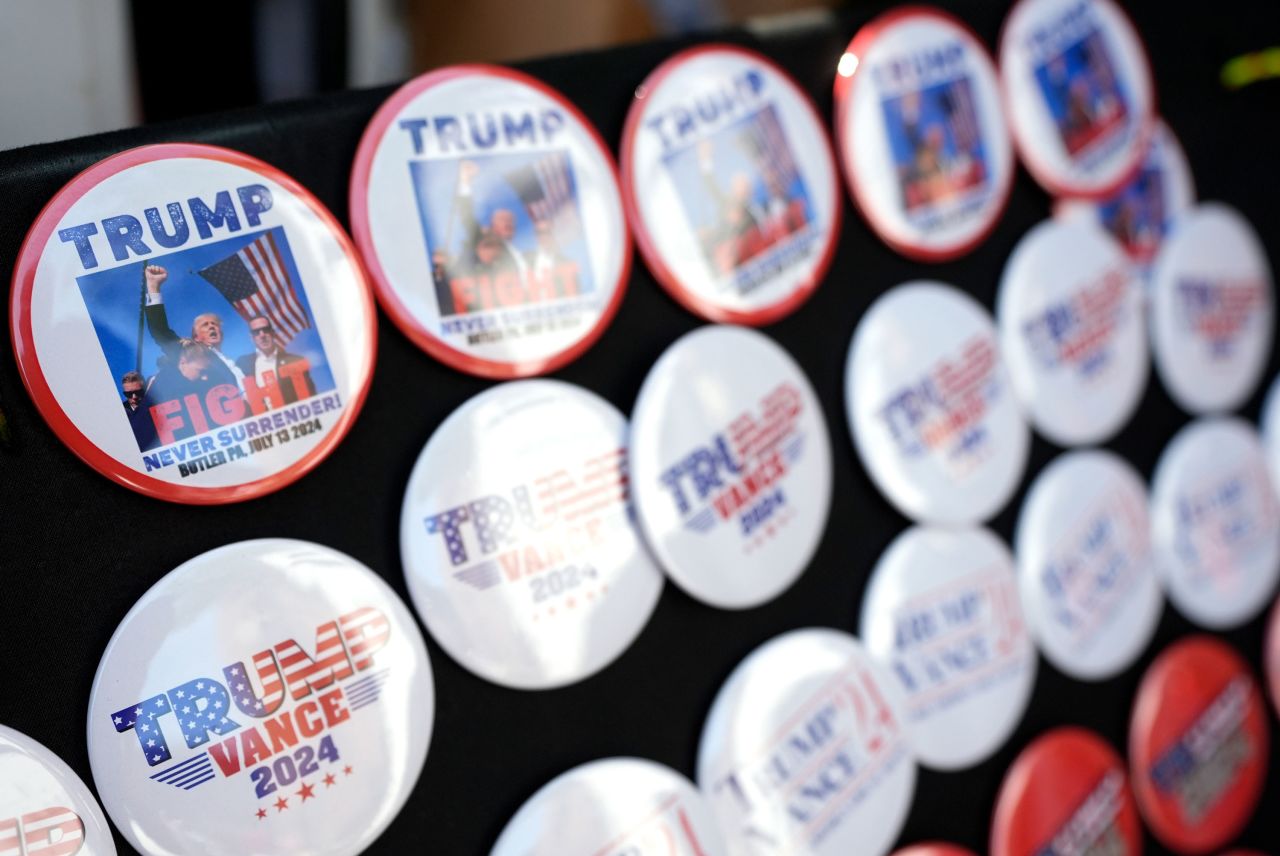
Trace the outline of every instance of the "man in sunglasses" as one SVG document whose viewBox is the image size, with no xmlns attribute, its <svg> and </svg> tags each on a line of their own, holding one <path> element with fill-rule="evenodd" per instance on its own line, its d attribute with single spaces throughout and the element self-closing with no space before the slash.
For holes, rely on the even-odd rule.
<svg viewBox="0 0 1280 856">
<path fill-rule="evenodd" d="M 256 316 L 248 320 L 249 331 L 255 346 L 254 352 L 239 357 L 235 362 L 246 378 L 254 377 L 258 387 L 273 390 L 278 388 L 280 401 L 272 400 L 273 394 L 268 392 L 263 400 L 269 410 L 296 402 L 299 398 L 299 384 L 291 381 L 298 375 L 308 397 L 315 394 L 315 386 L 308 369 L 285 369 L 292 364 L 301 363 L 306 366 L 305 358 L 285 351 L 278 340 L 271 320 L 263 316 Z M 272 373 L 275 383 L 274 388 L 267 378 L 268 371 Z"/>
</svg>

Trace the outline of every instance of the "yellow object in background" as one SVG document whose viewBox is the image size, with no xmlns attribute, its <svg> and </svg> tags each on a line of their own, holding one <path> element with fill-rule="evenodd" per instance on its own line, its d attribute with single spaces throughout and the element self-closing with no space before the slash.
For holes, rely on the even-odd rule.
<svg viewBox="0 0 1280 856">
<path fill-rule="evenodd" d="M 1280 77 L 1280 47 L 1273 47 L 1265 50 L 1244 55 L 1231 59 L 1223 66 L 1220 77 L 1223 84 L 1227 89 L 1235 90 L 1261 80 Z"/>
</svg>

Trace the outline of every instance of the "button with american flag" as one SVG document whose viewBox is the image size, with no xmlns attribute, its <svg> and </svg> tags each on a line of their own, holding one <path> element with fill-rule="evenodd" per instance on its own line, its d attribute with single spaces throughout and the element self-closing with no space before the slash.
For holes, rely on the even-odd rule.
<svg viewBox="0 0 1280 856">
<path fill-rule="evenodd" d="M 876 234 L 896 251 L 917 261 L 940 262 L 960 257 L 975 248 L 993 231 L 1008 201 L 1016 165 L 994 64 L 981 40 L 960 20 L 934 7 L 909 6 L 884 13 L 859 29 L 835 68 L 835 131 L 841 164 L 856 206 Z"/>
<path fill-rule="evenodd" d="M 22 379 L 50 427 L 82 460 L 117 483 L 155 498 L 198 505 L 242 501 L 277 490 L 310 472 L 344 437 L 362 406 L 374 365 L 375 315 L 372 294 L 353 246 L 335 219 L 311 193 L 275 167 L 241 153 L 208 145 L 166 144 L 130 149 L 92 165 L 56 194 L 31 228 L 14 267 L 10 322 Z"/>
<path fill-rule="evenodd" d="M 936 281 L 913 281 L 893 288 L 877 299 L 860 321 L 852 338 L 845 369 L 845 400 L 849 424 L 860 460 L 883 495 L 904 514 L 919 522 L 948 525 L 986 521 L 1008 502 L 1024 471 L 1030 443 L 1029 430 L 1016 403 L 990 313 L 970 295 Z"/>
<path fill-rule="evenodd" d="M 111 830 L 101 809 L 88 788 L 76 773 L 50 750 L 30 737 L 0 724 L 0 854 L 7 856 L 115 856 L 116 852 Z"/>
<path fill-rule="evenodd" d="M 322 856 L 355 856 L 368 848 L 404 806 L 424 765 L 434 725 L 435 691 L 427 650 L 410 610 L 380 576 L 351 557 L 319 545 L 296 540 L 266 539 L 232 544 L 197 556 L 163 577 L 130 609 L 108 644 L 91 690 L 87 727 L 90 766 L 106 811 L 132 846 L 148 856 L 242 856 L 249 853 L 307 853 Z"/>
<path fill-rule="evenodd" d="M 660 854 L 664 856 L 727 856 L 728 851 L 706 799 L 685 776 L 664 765 L 641 758 L 621 757 L 590 761 L 557 776 L 531 796 L 505 826 L 489 856 L 562 856 L 566 854 L 625 856 L 632 854 Z"/>
<path fill-rule="evenodd" d="M 613 158 L 589 120 L 559 92 L 522 72 L 491 66 L 470 65 L 441 69 L 412 80 L 392 95 L 375 114 L 360 141 L 349 185 L 353 232 L 383 307 L 402 332 L 424 351 L 455 369 L 484 377 L 508 379 L 548 373 L 576 359 L 602 335 L 619 307 L 630 269 L 631 251 Z"/>
<path fill-rule="evenodd" d="M 453 412 L 428 440 L 409 478 L 401 514 L 401 552 L 410 595 L 429 632 L 452 657 L 474 674 L 500 685 L 529 690 L 565 686 L 598 672 L 623 653 L 640 633 L 657 603 L 663 581 L 634 524 L 626 450 L 627 422 L 616 408 L 590 391 L 563 382 L 539 379 L 508 382 L 478 394 Z"/>
<path fill-rule="evenodd" d="M 641 253 L 660 284 L 684 307 L 709 320 L 750 325 L 769 324 L 795 311 L 819 285 L 833 257 L 841 225 L 841 205 L 834 155 L 823 123 L 807 95 L 785 71 L 758 53 L 735 46 L 712 43 L 685 50 L 664 61 L 636 90 L 623 133 L 621 160 L 623 198 Z"/>
<path fill-rule="evenodd" d="M 669 577 L 694 598 L 721 608 L 740 609 L 762 605 L 790 587 L 810 564 L 825 531 L 831 503 L 833 475 L 828 431 L 820 402 L 798 362 L 764 333 L 743 327 L 712 324 L 677 339 L 658 360 L 643 383 L 633 411 L 630 464 L 638 515 L 647 539 Z"/>
</svg>

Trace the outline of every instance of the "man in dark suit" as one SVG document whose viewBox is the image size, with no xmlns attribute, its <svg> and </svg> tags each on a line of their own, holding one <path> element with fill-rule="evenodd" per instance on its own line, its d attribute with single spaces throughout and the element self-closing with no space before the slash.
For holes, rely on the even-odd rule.
<svg viewBox="0 0 1280 856">
<path fill-rule="evenodd" d="M 263 315 L 249 319 L 249 329 L 255 345 L 255 351 L 239 357 L 235 363 L 248 383 L 250 378 L 260 390 L 266 390 L 262 399 L 268 409 L 277 408 L 314 395 L 316 391 L 306 358 L 285 351 L 277 338 L 271 320 Z M 271 372 L 275 382 L 274 388 L 267 376 Z M 280 401 L 276 401 L 273 392 L 278 388 Z M 257 396 L 250 395 L 251 402 Z"/>
<path fill-rule="evenodd" d="M 157 438 L 156 427 L 152 419 L 149 407 L 146 402 L 145 381 L 138 371 L 129 371 L 122 376 L 121 385 L 123 396 L 123 407 L 137 440 L 140 451 L 146 451 L 156 445 Z"/>
<path fill-rule="evenodd" d="M 149 265 L 143 270 L 147 294 L 144 312 L 147 325 L 153 339 L 164 352 L 170 364 L 175 365 L 179 355 L 181 338 L 173 331 L 168 322 L 161 289 L 168 276 L 167 269 L 157 265 Z M 244 388 L 244 376 L 233 361 L 221 352 L 223 341 L 222 320 L 214 313 L 204 313 L 193 319 L 191 338 L 209 348 L 211 358 L 207 373 L 218 383 L 234 383 L 242 392 Z"/>
<path fill-rule="evenodd" d="M 528 266 L 523 253 L 515 246 L 516 218 L 513 211 L 503 208 L 493 209 L 487 229 L 475 217 L 475 203 L 473 195 L 473 183 L 479 174 L 479 165 L 472 161 L 464 160 L 459 165 L 459 174 L 457 203 L 459 215 L 468 233 L 467 255 L 473 258 L 480 256 L 478 251 L 481 237 L 492 236 L 498 240 L 498 252 L 491 265 L 495 272 L 515 271 L 523 282 L 528 276 Z"/>
</svg>

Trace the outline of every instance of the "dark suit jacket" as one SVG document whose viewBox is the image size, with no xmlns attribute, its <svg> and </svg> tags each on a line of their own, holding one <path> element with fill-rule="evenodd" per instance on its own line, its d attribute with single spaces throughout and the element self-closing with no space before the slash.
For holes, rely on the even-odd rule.
<svg viewBox="0 0 1280 856">
<path fill-rule="evenodd" d="M 280 377 L 279 368 L 304 360 L 301 356 L 281 351 L 277 361 L 277 378 L 285 404 L 290 404 L 296 402 L 298 398 L 292 381 Z M 236 364 L 248 380 L 256 376 L 256 367 L 257 351 L 236 358 Z M 314 395 L 316 391 L 314 383 L 308 370 L 302 373 L 302 378 L 307 391 L 307 397 Z"/>
<path fill-rule="evenodd" d="M 146 323 L 152 338 L 163 351 L 169 362 L 168 364 L 176 367 L 180 352 L 180 338 L 169 326 L 164 303 L 150 305 L 146 305 L 144 309 Z M 237 385 L 234 375 L 220 359 L 213 355 L 209 364 L 209 374 L 215 384 L 226 383 Z"/>
</svg>

